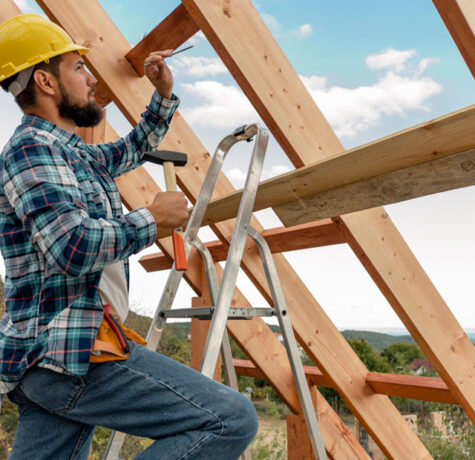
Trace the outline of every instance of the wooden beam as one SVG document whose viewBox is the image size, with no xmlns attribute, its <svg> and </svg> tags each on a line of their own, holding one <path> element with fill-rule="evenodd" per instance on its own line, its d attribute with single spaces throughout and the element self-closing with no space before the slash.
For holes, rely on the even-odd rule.
<svg viewBox="0 0 475 460">
<path fill-rule="evenodd" d="M 272 229 L 264 230 L 262 234 L 266 240 L 272 253 L 280 253 L 284 252 L 318 247 L 344 243 L 345 241 L 342 234 L 329 218 L 325 220 L 288 228 L 282 227 Z M 166 254 L 162 253 L 150 254 L 142 257 L 139 261 L 146 271 L 150 272 L 154 271 L 170 269 L 173 262 Z M 226 260 L 229 246 L 227 243 L 223 243 L 219 241 L 214 241 L 205 243 L 215 261 L 222 261 Z"/>
<path fill-rule="evenodd" d="M 139 76 L 144 76 L 143 62 L 150 52 L 158 50 L 171 49 L 176 49 L 199 31 L 199 28 L 189 15 L 186 9 L 180 4 L 176 9 L 148 34 L 134 47 L 126 54 L 126 58 L 134 68 Z"/>
<path fill-rule="evenodd" d="M 258 112 L 295 165 L 299 166 L 318 160 L 317 153 L 329 155 L 343 152 L 343 148 L 257 12 L 248 0 L 228 0 L 224 3 L 219 0 L 181 0 Z M 350 409 L 364 424 L 370 434 L 389 458 L 405 459 L 409 458 L 416 459 L 430 458 L 429 452 L 409 427 L 388 397 L 374 393 L 365 380 L 368 371 L 283 256 L 274 255 L 275 261 L 297 338 L 307 353 L 324 373 L 331 378 Z M 265 279 L 250 258 L 244 258 L 242 267 L 266 296 Z M 404 443 L 397 441 L 404 438 Z"/>
<path fill-rule="evenodd" d="M 259 187 L 254 208 L 255 212 L 272 206 L 285 225 L 289 226 L 348 213 L 475 184 L 475 119 L 475 105 L 466 108 L 339 154 L 322 159 L 312 164 L 262 182 Z M 236 216 L 242 194 L 242 190 L 211 201 L 203 221 L 203 226 Z"/>
<path fill-rule="evenodd" d="M 457 400 L 452 396 L 447 386 L 441 378 L 373 372 L 369 372 L 366 378 L 366 381 L 375 393 L 391 396 L 395 396 L 412 399 L 422 400 L 452 404 L 458 404 Z M 315 366 L 304 366 L 305 375 L 310 382 L 315 385 L 334 388 L 334 383 Z M 237 375 L 258 378 L 265 378 L 264 374 L 255 367 L 251 361 L 233 359 L 235 366 Z"/>
<path fill-rule="evenodd" d="M 441 378 L 391 374 L 380 373 L 376 372 L 370 372 L 367 377 L 366 380 L 376 393 L 405 398 L 437 402 L 449 404 L 458 404 L 458 401 L 453 396 L 445 383 Z"/>
<path fill-rule="evenodd" d="M 1 23 L 12 17 L 23 13 L 21 10 L 13 1 L 9 0 L 0 0 L 0 23 Z"/>
<path fill-rule="evenodd" d="M 475 78 L 475 3 L 471 0 L 432 0 L 452 37 L 464 59 L 474 78 Z"/>
<path fill-rule="evenodd" d="M 283 204 L 273 209 L 286 226 L 300 224 L 319 218 L 346 214 L 383 205 L 390 204 L 444 191 L 475 185 L 475 148 L 466 151 L 372 178 L 364 181 L 351 184 L 296 201 Z"/>
<path fill-rule="evenodd" d="M 52 19 L 58 22 L 60 17 L 62 26 L 78 41 L 87 36 L 87 42 L 94 42 L 94 47 L 85 57 L 97 73 L 103 72 L 111 77 L 108 83 L 115 98 L 124 98 L 116 101 L 130 121 L 135 124 L 139 119 L 144 106 L 148 103 L 152 90 L 150 83 L 143 79 L 128 79 L 130 70 L 135 73 L 129 64 L 122 59 L 125 40 L 121 35 L 115 33 L 115 27 L 96 0 L 88 0 L 87 6 L 89 15 L 87 19 L 80 13 L 85 6 L 73 0 L 64 0 L 59 3 L 53 0 L 38 0 L 41 5 Z M 293 411 L 300 412 L 298 397 L 285 350 L 261 318 L 250 321 L 233 321 L 228 323 L 228 330 L 235 340 L 257 366 L 261 368 L 278 393 Z M 210 156 L 180 115 L 176 112 L 163 148 L 177 149 L 181 147 L 189 154 L 188 166 L 179 170 L 180 186 L 192 200 L 196 199 L 210 160 Z M 120 182 L 124 184 L 125 200 L 132 209 L 149 204 L 159 189 L 151 184 L 144 185 L 148 180 L 143 167 L 138 169 L 120 178 Z M 265 280 L 260 259 L 257 255 L 246 249 L 246 258 L 251 257 L 256 260 L 255 272 Z M 231 184 L 222 176 L 215 190 L 218 195 L 231 190 Z M 232 235 L 233 221 L 213 228 L 217 232 Z M 332 440 L 351 450 L 351 437 L 341 435 L 341 439 Z M 240 305 L 248 304 L 243 295 L 236 288 L 233 302 Z M 96 30 L 101 30 L 106 38 L 112 30 L 112 40 L 95 40 Z M 189 261 L 190 270 L 196 272 L 201 265 L 195 261 Z M 221 266 L 215 264 L 218 276 L 222 273 Z M 260 229 L 258 222 L 253 219 L 253 227 Z M 337 458 L 344 460 L 351 457 L 343 455 Z M 103 53 L 111 54 L 105 60 Z M 338 425 L 333 428 L 338 433 Z M 171 255 L 171 247 L 167 252 Z M 321 430 L 327 429 L 325 424 Z M 126 63 L 130 68 L 123 67 Z"/>
</svg>

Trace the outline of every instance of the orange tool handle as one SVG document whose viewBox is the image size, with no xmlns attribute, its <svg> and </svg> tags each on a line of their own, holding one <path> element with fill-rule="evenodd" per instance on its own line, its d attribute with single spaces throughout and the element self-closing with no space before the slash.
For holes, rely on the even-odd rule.
<svg viewBox="0 0 475 460">
<path fill-rule="evenodd" d="M 174 229 L 172 232 L 172 239 L 174 251 L 175 266 L 175 270 L 179 271 L 183 271 L 187 269 L 187 264 L 185 251 L 183 239 L 181 229 Z M 164 174 L 166 186 L 167 191 L 176 191 L 176 179 L 174 165 L 172 161 L 167 161 L 163 163 L 164 170 Z"/>
<path fill-rule="evenodd" d="M 183 238 L 181 234 L 175 230 L 172 233 L 172 239 L 174 251 L 175 261 L 175 270 L 179 271 L 183 271 L 187 269 L 187 263 L 185 251 Z"/>
</svg>

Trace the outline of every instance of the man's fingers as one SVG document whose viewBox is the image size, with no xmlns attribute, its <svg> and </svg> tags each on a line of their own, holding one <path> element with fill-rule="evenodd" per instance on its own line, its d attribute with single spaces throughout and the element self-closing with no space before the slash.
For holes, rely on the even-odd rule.
<svg viewBox="0 0 475 460">
<path fill-rule="evenodd" d="M 173 49 L 169 49 L 167 50 L 151 52 L 149 55 L 144 61 L 145 64 L 158 64 L 163 61 L 163 59 L 169 56 L 173 53 Z"/>
</svg>

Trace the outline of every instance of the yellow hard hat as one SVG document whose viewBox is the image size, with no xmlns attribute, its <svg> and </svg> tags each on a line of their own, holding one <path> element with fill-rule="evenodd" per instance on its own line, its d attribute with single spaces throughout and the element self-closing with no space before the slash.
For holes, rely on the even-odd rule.
<svg viewBox="0 0 475 460">
<path fill-rule="evenodd" d="M 69 52 L 76 51 L 81 55 L 87 53 L 88 48 L 75 44 L 69 35 L 60 27 L 40 15 L 29 13 L 12 17 L 0 25 L 0 82 L 24 70 L 50 58 Z"/>
</svg>

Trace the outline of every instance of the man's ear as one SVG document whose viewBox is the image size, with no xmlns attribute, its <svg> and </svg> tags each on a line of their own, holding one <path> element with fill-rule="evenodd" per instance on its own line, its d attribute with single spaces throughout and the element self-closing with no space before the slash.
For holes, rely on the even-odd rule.
<svg viewBox="0 0 475 460">
<path fill-rule="evenodd" d="M 34 72 L 32 79 L 33 78 L 37 86 L 38 90 L 48 95 L 54 96 L 57 92 L 58 85 L 56 77 L 49 72 L 39 69 Z"/>
</svg>

